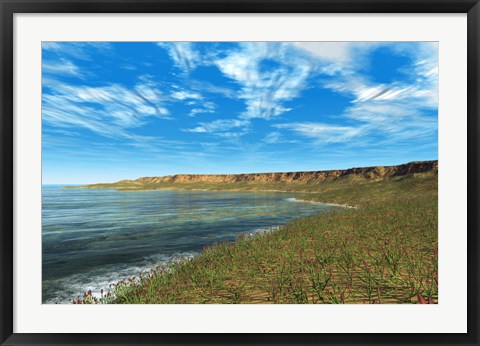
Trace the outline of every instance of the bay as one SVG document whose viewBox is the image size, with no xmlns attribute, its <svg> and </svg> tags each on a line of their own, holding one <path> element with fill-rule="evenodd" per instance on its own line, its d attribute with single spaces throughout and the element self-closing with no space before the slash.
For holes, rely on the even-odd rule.
<svg viewBox="0 0 480 346">
<path fill-rule="evenodd" d="M 257 232 L 284 224 L 294 218 L 330 210 L 331 206 L 319 203 L 298 202 L 293 193 L 271 192 L 231 192 L 176 190 L 132 191 L 126 192 L 113 189 L 97 189 L 65 188 L 59 185 L 42 185 L 42 303 L 68 303 L 88 290 L 97 292 L 122 279 L 135 276 L 158 265 L 180 257 L 191 257 L 199 254 L 204 247 L 217 242 L 234 241 L 240 234 Z"/>
</svg>

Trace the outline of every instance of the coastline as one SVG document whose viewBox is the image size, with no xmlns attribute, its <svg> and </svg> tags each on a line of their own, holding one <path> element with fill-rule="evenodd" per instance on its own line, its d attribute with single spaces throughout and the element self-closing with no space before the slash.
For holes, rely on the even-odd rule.
<svg viewBox="0 0 480 346">
<path fill-rule="evenodd" d="M 114 189 L 120 192 L 140 192 L 163 191 L 193 191 L 216 192 L 278 192 L 283 193 L 306 194 L 318 194 L 318 192 L 312 191 L 293 191 L 289 190 L 269 189 L 249 189 L 251 190 L 243 189 L 206 189 L 188 188 L 172 187 L 145 189 L 126 189 L 111 187 L 111 189 Z M 352 205 L 335 203 L 319 201 L 315 201 L 299 198 L 293 197 L 289 197 L 290 200 L 296 202 L 306 202 L 315 204 L 319 204 L 335 206 L 350 209 L 358 209 L 358 207 Z M 75 186 L 61 186 L 64 188 L 70 188 L 93 189 L 107 189 L 103 187 Z"/>
<path fill-rule="evenodd" d="M 417 292 L 412 296 L 401 287 L 420 284 L 414 278 L 430 280 L 424 297 L 429 297 L 436 303 L 438 296 L 436 285 L 438 233 L 438 175 L 429 173 L 380 181 L 350 181 L 331 184 L 321 191 L 316 190 L 304 197 L 289 197 L 291 202 L 319 203 L 344 209 L 348 212 L 328 212 L 305 217 L 297 217 L 272 232 L 252 232 L 229 243 L 218 243 L 207 247 L 191 260 L 182 264 L 175 264 L 167 271 L 161 269 L 137 284 L 120 283 L 121 297 L 113 301 L 103 303 L 135 304 L 150 303 L 160 304 L 179 303 L 225 303 L 230 302 L 261 303 L 312 303 L 324 302 L 329 303 L 371 303 L 375 299 L 383 303 L 415 303 Z M 335 296 L 318 296 L 309 276 L 313 269 L 323 270 L 325 262 L 342 283 L 328 283 L 330 292 L 337 292 Z M 344 268 L 350 276 L 358 277 L 351 284 L 353 292 L 339 300 L 337 290 L 345 284 Z M 381 292 L 372 297 L 362 280 L 368 280 L 373 275 L 375 282 L 381 282 Z M 282 277 L 282 267 L 289 273 L 286 278 L 288 285 L 280 296 L 276 294 L 275 281 Z M 384 277 L 385 269 L 394 273 L 400 270 L 405 273 L 402 279 L 396 276 L 391 279 Z M 304 285 L 307 295 L 295 293 L 297 284 Z M 421 261 L 426 264 L 421 269 L 413 266 L 411 261 Z M 341 259 L 355 262 L 345 268 Z M 92 303 L 92 297 L 88 297 L 79 303 Z M 385 262 L 393 253 L 395 262 Z M 374 271 L 369 274 L 362 269 L 366 266 Z M 297 191 L 281 191 L 295 195 Z M 324 204 L 320 199 L 330 200 Z"/>
<path fill-rule="evenodd" d="M 330 203 L 318 201 L 304 200 L 306 199 L 297 198 L 291 197 L 293 198 L 286 198 L 289 200 L 293 202 L 300 202 L 318 204 L 329 205 L 331 206 L 340 207 L 348 209 L 359 209 L 357 208 L 359 207 L 345 204 Z"/>
<path fill-rule="evenodd" d="M 175 270 L 176 266 L 192 261 L 204 255 L 206 249 L 215 245 L 215 243 L 211 243 L 199 252 L 192 252 L 185 255 L 178 254 L 171 256 L 167 259 L 159 262 L 150 267 L 146 267 L 139 272 L 128 275 L 123 275 L 125 278 L 119 278 L 113 282 L 108 281 L 109 285 L 97 286 L 87 291 L 78 292 L 78 296 L 65 300 L 65 304 L 78 304 L 79 297 L 83 296 L 84 299 L 89 296 L 93 299 L 102 296 L 103 292 L 110 292 L 108 301 L 102 302 L 108 304 L 116 299 L 114 291 L 111 291 L 112 287 L 117 287 L 120 285 L 134 286 L 140 284 L 143 277 L 147 276 L 153 273 L 161 272 L 162 274 L 172 274 Z M 234 246 L 239 239 L 243 239 L 251 241 L 259 237 L 267 235 L 281 230 L 286 224 L 283 225 L 271 226 L 244 232 L 238 235 L 235 240 L 226 243 Z M 64 304 L 61 302 L 51 298 L 50 300 L 42 303 L 43 304 Z M 295 218 L 288 221 L 295 221 Z M 95 303 L 101 303 L 100 300 Z M 93 304 L 96 301 L 92 300 Z M 103 282 L 108 282 L 104 280 Z"/>
<path fill-rule="evenodd" d="M 169 273 L 173 273 L 176 265 L 191 261 L 205 254 L 205 248 L 199 252 L 191 253 L 187 256 L 177 255 L 172 256 L 166 261 L 160 262 L 151 267 L 144 270 L 138 275 L 131 276 L 125 279 L 120 279 L 109 285 L 109 287 L 121 285 L 132 285 L 134 286 L 140 284 L 143 276 L 156 272 Z M 298 221 L 302 217 L 296 217 L 283 224 L 274 226 L 269 226 L 239 233 L 234 241 L 225 242 L 234 246 L 242 238 L 252 241 L 259 237 L 277 232 L 283 229 L 289 223 Z M 347 209 L 356 209 L 356 207 L 332 203 L 327 203 L 300 199 L 293 197 L 289 197 L 285 199 L 294 203 L 308 203 L 326 205 L 334 207 L 339 207 Z M 95 291 L 90 291 L 93 297 L 101 292 L 99 288 Z M 271 191 L 254 190 L 261 192 L 289 192 L 287 191 Z M 319 214 L 328 214 L 334 210 L 327 210 Z M 221 190 L 215 192 L 229 192 L 233 190 Z M 206 246 L 208 248 L 215 245 L 215 242 Z M 115 300 L 114 292 L 109 298 Z M 195 190 L 197 191 L 213 191 L 211 190 L 202 190 Z M 310 216 L 320 216 L 318 214 L 314 214 Z M 242 192 L 253 192 L 251 191 L 239 191 Z M 104 287 L 103 291 L 108 291 Z M 183 189 L 189 191 L 192 189 Z M 148 190 L 152 192 L 156 190 Z M 88 296 L 88 292 L 84 293 Z"/>
<path fill-rule="evenodd" d="M 176 249 L 172 247 L 172 251 L 163 251 L 163 247 L 153 248 L 153 252 L 157 251 L 154 257 L 162 257 L 162 259 L 157 262 L 151 262 L 145 266 L 141 260 L 142 264 L 135 264 L 124 266 L 120 264 L 111 267 L 108 274 L 99 273 L 94 275 L 90 278 L 86 277 L 77 280 L 73 277 L 66 277 L 64 282 L 62 278 L 60 289 L 58 290 L 58 300 L 54 299 L 57 295 L 49 295 L 54 291 L 49 289 L 45 302 L 50 303 L 56 301 L 64 303 L 72 302 L 68 297 L 72 297 L 72 295 L 65 296 L 65 293 L 70 293 L 74 291 L 73 297 L 76 297 L 79 292 L 81 297 L 86 290 L 91 290 L 93 294 L 99 294 L 100 289 L 106 290 L 109 286 L 109 284 L 116 283 L 128 277 L 137 276 L 139 275 L 138 267 L 143 267 L 142 272 L 147 273 L 152 270 L 165 267 L 173 258 L 177 257 Z M 326 211 L 330 209 L 326 205 L 320 206 L 303 206 L 299 205 L 295 206 L 291 202 L 287 201 L 285 197 L 290 197 L 297 196 L 297 194 L 291 193 L 270 193 L 270 191 L 264 194 L 264 191 L 240 191 L 247 193 L 246 200 L 248 201 L 252 198 L 262 200 L 266 199 L 267 201 L 273 198 L 271 202 L 267 202 L 268 204 L 275 203 L 281 203 L 281 210 L 298 210 L 290 214 L 285 221 L 280 221 L 273 219 L 270 219 L 270 214 L 265 214 L 268 219 L 262 218 L 260 222 L 244 225 L 248 227 L 239 227 L 242 233 L 238 233 L 232 238 L 228 239 L 228 243 L 233 243 L 241 236 L 246 236 L 250 238 L 257 235 L 270 233 L 275 230 L 277 230 L 288 222 L 297 218 L 300 212 L 304 211 L 306 217 L 312 214 L 307 214 L 312 212 L 315 214 L 323 209 Z M 204 198 L 218 198 L 223 201 L 230 191 L 214 191 L 219 193 L 204 194 L 201 192 L 197 191 L 198 196 L 204 196 Z M 153 194 L 149 197 L 140 194 L 132 200 L 144 200 L 151 201 L 160 199 L 165 194 L 159 193 L 157 194 Z M 82 191 L 79 188 L 71 191 L 72 195 L 80 194 L 80 196 L 96 196 L 98 192 Z M 236 231 L 230 230 L 228 225 L 232 225 L 227 221 L 218 221 L 218 229 L 223 228 L 228 233 L 235 234 Z M 118 194 L 111 190 L 109 192 L 105 191 L 110 197 L 116 195 L 118 199 L 124 200 L 127 197 L 122 197 L 122 194 Z M 86 283 L 85 290 L 73 290 L 67 287 L 78 288 L 83 279 Z M 234 192 L 230 195 L 234 200 L 238 198 L 244 199 L 240 193 Z M 209 247 L 215 243 L 215 235 L 213 238 L 205 240 Z M 247 213 L 255 212 L 254 210 L 248 209 L 251 202 L 247 202 Z M 201 248 L 195 249 L 195 257 L 201 252 Z M 130 266 L 132 270 L 130 275 L 125 268 Z M 186 246 L 180 242 L 177 249 L 184 248 L 182 247 Z M 119 268 L 118 277 L 116 280 L 111 280 L 116 277 L 116 275 L 118 267 Z M 170 193 L 166 193 L 167 199 L 169 195 L 177 196 L 176 194 Z M 64 191 L 63 195 L 67 197 L 71 194 L 69 192 L 66 196 Z M 155 227 L 159 228 L 162 226 L 158 223 Z M 108 284 L 102 286 L 101 283 L 106 283 L 108 280 Z M 188 196 L 191 194 L 187 192 L 184 196 Z M 45 281 L 47 285 L 50 285 L 49 281 Z M 164 258 L 162 254 L 168 254 Z M 192 191 L 192 196 L 196 196 L 193 192 Z M 95 232 L 93 227 L 91 232 Z M 63 287 L 67 288 L 64 290 L 61 288 Z M 262 202 L 253 202 L 256 203 L 264 203 Z M 254 226 L 249 228 L 248 225 Z M 104 270 L 99 267 L 100 271 Z M 270 220 L 274 221 L 270 224 Z M 148 257 L 152 257 L 152 255 L 148 255 Z M 68 282 L 68 286 L 64 284 Z M 243 217 L 238 214 L 238 217 Z M 135 242 L 131 244 L 134 246 Z M 185 241 L 185 244 L 189 243 Z M 144 261 L 149 262 L 150 260 Z"/>
</svg>

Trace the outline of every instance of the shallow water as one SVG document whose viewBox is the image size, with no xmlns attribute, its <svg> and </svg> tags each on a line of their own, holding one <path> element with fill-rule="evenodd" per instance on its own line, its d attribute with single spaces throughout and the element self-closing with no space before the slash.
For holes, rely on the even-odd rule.
<svg viewBox="0 0 480 346">
<path fill-rule="evenodd" d="M 95 293 L 122 279 L 133 276 L 178 256 L 193 256 L 199 253 L 204 246 L 215 242 L 232 241 L 241 233 L 258 231 L 269 227 L 281 225 L 293 218 L 329 210 L 332 206 L 316 203 L 294 202 L 295 194 L 274 192 L 227 192 L 172 190 L 122 192 L 111 189 L 68 189 L 54 185 L 43 185 L 42 190 L 42 253 L 43 277 L 42 287 L 44 303 L 68 302 L 90 289 Z"/>
</svg>

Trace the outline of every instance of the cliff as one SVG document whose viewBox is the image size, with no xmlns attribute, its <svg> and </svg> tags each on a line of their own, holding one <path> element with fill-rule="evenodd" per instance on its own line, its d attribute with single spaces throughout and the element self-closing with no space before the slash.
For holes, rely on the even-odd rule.
<svg viewBox="0 0 480 346">
<path fill-rule="evenodd" d="M 222 183 L 245 182 L 272 183 L 280 182 L 285 183 L 295 182 L 304 183 L 325 181 L 353 175 L 371 179 L 379 179 L 417 173 L 438 172 L 438 161 L 423 161 L 421 162 L 412 162 L 396 166 L 380 166 L 357 168 L 352 168 L 344 170 L 311 171 L 299 172 L 256 173 L 246 174 L 181 174 L 170 176 L 148 177 L 144 177 L 134 180 L 125 180 L 117 183 L 132 183 L 138 185 L 169 183 L 182 183 L 201 182 Z"/>
</svg>

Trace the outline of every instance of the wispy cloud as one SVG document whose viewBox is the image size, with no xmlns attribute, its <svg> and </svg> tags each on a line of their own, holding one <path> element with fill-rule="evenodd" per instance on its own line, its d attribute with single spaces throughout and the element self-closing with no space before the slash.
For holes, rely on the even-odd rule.
<svg viewBox="0 0 480 346">
<path fill-rule="evenodd" d="M 198 114 L 207 113 L 214 113 L 216 108 L 216 104 L 210 101 L 206 101 L 204 96 L 197 91 L 187 90 L 174 85 L 173 88 L 176 89 L 169 94 L 170 99 L 174 101 L 178 101 L 182 102 L 186 105 L 193 107 L 188 114 L 188 116 L 193 117 Z"/>
<path fill-rule="evenodd" d="M 300 91 L 306 87 L 306 81 L 312 70 L 308 60 L 293 54 L 288 54 L 291 49 L 290 44 L 282 43 L 273 43 L 251 42 L 240 44 L 238 49 L 230 52 L 226 57 L 219 59 L 214 62 L 225 76 L 236 81 L 242 87 L 238 97 L 246 102 L 246 110 L 239 116 L 244 119 L 262 118 L 268 120 L 291 110 L 285 103 L 299 96 Z"/>
<path fill-rule="evenodd" d="M 297 122 L 272 125 L 276 128 L 288 130 L 299 136 L 312 140 L 317 145 L 327 145 L 331 143 L 341 143 L 346 147 L 353 146 L 362 147 L 394 144 L 398 146 L 403 142 L 412 142 L 422 140 L 431 141 L 435 144 L 438 129 L 437 124 L 437 117 L 435 113 L 426 113 L 414 106 L 410 108 L 408 102 L 370 102 L 358 103 L 348 108 L 339 116 L 352 125 L 341 126 L 317 122 Z"/>
<path fill-rule="evenodd" d="M 160 91 L 154 88 L 152 84 L 137 84 L 133 89 L 128 89 L 123 86 L 116 84 L 98 87 L 71 85 L 50 81 L 42 98 L 42 118 L 49 125 L 60 128 L 87 129 L 95 133 L 108 138 L 129 140 L 132 145 L 143 145 L 142 141 L 148 143 L 153 137 L 135 135 L 129 130 L 142 126 L 148 122 L 148 118 L 153 117 L 167 119 L 169 112 L 161 101 Z"/>
<path fill-rule="evenodd" d="M 98 53 L 108 53 L 112 51 L 112 47 L 111 43 L 105 42 L 49 42 L 45 41 L 47 42 L 42 42 L 42 50 L 52 52 L 61 57 L 66 57 L 73 58 L 81 60 L 90 61 L 92 60 L 92 56 Z"/>
<path fill-rule="evenodd" d="M 65 76 L 81 78 L 91 77 L 93 74 L 91 70 L 87 71 L 79 67 L 79 63 L 87 63 L 91 66 L 94 62 L 92 56 L 99 54 L 99 53 L 103 55 L 109 54 L 113 51 L 111 44 L 106 42 L 42 42 L 42 70 L 45 75 L 54 75 L 58 77 Z"/>
<path fill-rule="evenodd" d="M 298 48 L 307 52 L 323 63 L 321 71 L 330 75 L 341 71 L 346 68 L 349 69 L 357 69 L 367 62 L 368 62 L 365 58 L 367 54 L 385 43 L 379 42 L 297 42 L 292 44 Z"/>
<path fill-rule="evenodd" d="M 225 132 L 234 128 L 240 128 L 244 129 L 250 125 L 250 121 L 246 120 L 232 119 L 221 119 L 210 122 L 200 122 L 198 127 L 183 130 L 187 132 L 200 133 L 215 133 L 221 136 L 227 136 L 231 138 L 232 134 L 225 135 Z"/>
<path fill-rule="evenodd" d="M 437 44 L 421 42 L 225 42 L 172 42 L 114 43 L 105 45 L 82 42 L 46 42 L 43 46 L 43 98 L 42 102 L 45 155 L 63 154 L 58 166 L 64 165 L 67 156 L 75 157 L 75 152 L 90 152 L 85 157 L 106 157 L 118 155 L 131 161 L 133 167 L 142 160 L 164 164 L 170 160 L 172 173 L 179 169 L 207 169 L 240 170 L 320 169 L 326 165 L 335 169 L 338 162 L 348 166 L 353 162 L 379 163 L 386 161 L 435 157 L 437 144 L 438 74 Z"/>
<path fill-rule="evenodd" d="M 317 140 L 323 143 L 342 142 L 351 140 L 361 134 L 363 130 L 362 127 L 358 128 L 347 126 L 339 126 L 320 123 L 306 122 L 298 123 L 278 124 L 273 126 L 280 129 L 287 129 L 292 131 L 301 136 Z"/>
<path fill-rule="evenodd" d="M 183 101 L 188 99 L 199 100 L 203 98 L 199 93 L 192 92 L 185 90 L 181 90 L 179 91 L 175 91 L 170 94 L 171 97 L 177 100 Z"/>
<path fill-rule="evenodd" d="M 348 93 L 356 97 L 355 102 L 394 100 L 413 98 L 433 108 L 437 107 L 438 83 L 438 44 L 434 42 L 402 42 L 398 43 L 384 42 L 356 42 L 352 43 L 342 42 L 317 42 L 308 42 L 304 43 L 295 43 L 296 46 L 307 51 L 315 57 L 323 61 L 334 71 L 333 78 L 325 79 L 324 86 L 340 92 Z M 401 69 L 404 74 L 410 76 L 411 82 L 400 82 L 396 81 L 390 84 L 375 83 L 364 71 L 366 66 L 371 63 L 366 57 L 375 49 L 382 47 L 388 48 L 397 54 L 408 56 L 412 61 L 411 66 Z M 337 67 L 332 68 L 332 64 Z"/>
<path fill-rule="evenodd" d="M 421 44 L 370 42 L 326 42 L 278 43 L 247 42 L 227 51 L 224 56 L 213 61 L 223 75 L 240 85 L 240 91 L 231 97 L 245 101 L 246 109 L 238 115 L 238 120 L 275 119 L 292 110 L 291 102 L 300 97 L 302 92 L 309 87 L 308 79 L 317 75 L 323 86 L 353 98 L 350 105 L 336 117 L 348 123 L 348 126 L 333 126 L 326 123 L 300 122 L 273 125 L 277 128 L 287 129 L 299 135 L 313 139 L 318 143 L 329 143 L 369 141 L 368 137 L 376 134 L 410 138 L 407 133 L 434 136 L 436 129 L 423 126 L 430 123 L 431 115 L 422 113 L 421 108 L 435 110 L 437 106 L 437 48 L 435 44 Z M 374 82 L 365 72 L 366 65 L 370 63 L 368 57 L 371 52 L 383 46 L 387 47 L 397 54 L 408 55 L 413 65 L 402 72 L 410 76 L 411 82 L 394 81 L 390 84 Z M 188 131 L 197 133 L 222 131 L 220 124 L 227 126 L 233 122 L 220 122 L 211 124 L 204 123 Z M 263 142 L 271 144 L 276 142 L 287 141 L 278 131 L 265 136 Z M 242 135 L 248 129 L 232 126 L 229 130 L 238 128 Z M 199 112 L 196 107 L 189 115 L 194 115 Z M 410 112 L 413 105 L 416 112 Z"/>
<path fill-rule="evenodd" d="M 212 102 L 203 102 L 201 105 L 202 108 L 194 108 L 190 111 L 189 116 L 193 117 L 197 115 L 198 114 L 211 113 L 215 113 L 216 107 L 216 105 Z M 195 102 L 191 105 L 196 105 L 196 102 Z"/>
<path fill-rule="evenodd" d="M 202 93 L 207 93 L 220 95 L 227 98 L 232 99 L 236 99 L 238 95 L 236 91 L 224 85 L 215 85 L 207 81 L 200 81 L 189 78 L 188 83 L 191 88 L 196 91 Z"/>
<path fill-rule="evenodd" d="M 288 140 L 279 132 L 270 132 L 264 137 L 262 141 L 265 143 L 270 144 L 274 144 L 293 143 L 298 143 L 298 141 L 296 140 Z M 281 125 L 278 127 L 281 128 Z"/>
<path fill-rule="evenodd" d="M 436 113 L 438 106 L 438 45 L 434 43 L 379 43 L 301 43 L 296 45 L 319 59 L 330 63 L 334 72 L 327 78 L 323 78 L 322 86 L 354 98 L 351 104 L 336 117 L 344 122 L 348 122 L 350 126 L 344 127 L 331 126 L 324 124 L 298 123 L 281 126 L 307 138 L 314 138 L 317 143 L 341 142 L 367 145 L 374 140 L 383 143 L 405 140 L 413 140 L 420 137 L 437 141 Z M 370 63 L 366 58 L 373 50 L 380 47 L 386 47 L 396 54 L 408 56 L 412 63 L 400 71 L 407 77 L 402 81 L 394 81 L 389 84 L 375 82 L 365 71 L 365 64 Z"/>
<path fill-rule="evenodd" d="M 200 56 L 198 52 L 194 49 L 194 44 L 191 42 L 161 42 L 157 45 L 167 50 L 175 65 L 185 72 L 188 73 L 195 69 L 198 65 L 200 61 Z"/>
<path fill-rule="evenodd" d="M 42 61 L 42 70 L 44 74 L 63 75 L 67 75 L 79 77 L 84 77 L 80 70 L 78 66 L 71 62 L 65 59 L 61 59 L 61 60 L 56 62 L 50 61 Z"/>
</svg>

